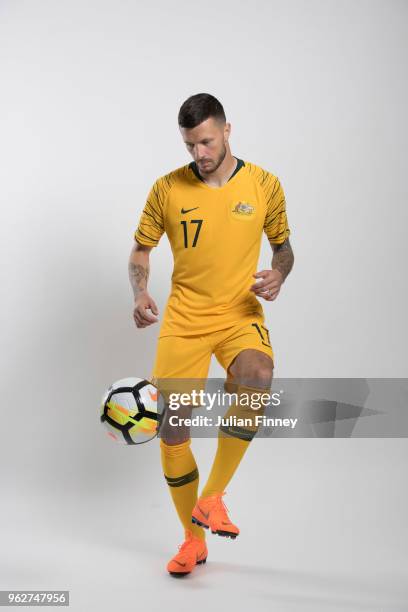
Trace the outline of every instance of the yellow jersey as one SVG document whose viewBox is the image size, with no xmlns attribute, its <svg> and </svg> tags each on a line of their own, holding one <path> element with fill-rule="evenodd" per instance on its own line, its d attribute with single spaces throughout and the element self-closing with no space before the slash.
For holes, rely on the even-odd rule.
<svg viewBox="0 0 408 612">
<path fill-rule="evenodd" d="M 263 231 L 271 244 L 282 244 L 290 234 L 286 212 L 285 196 L 279 179 L 259 166 L 237 158 L 237 166 L 229 180 L 220 187 L 211 187 L 202 179 L 194 161 L 157 179 L 152 186 L 134 234 L 136 241 L 143 245 L 157 246 L 163 233 L 167 233 L 174 260 L 171 288 L 158 336 L 202 334 L 223 329 L 237 324 L 264 318 L 262 306 L 253 292 L 249 290 L 256 280 L 253 276 L 257 269 Z"/>
</svg>

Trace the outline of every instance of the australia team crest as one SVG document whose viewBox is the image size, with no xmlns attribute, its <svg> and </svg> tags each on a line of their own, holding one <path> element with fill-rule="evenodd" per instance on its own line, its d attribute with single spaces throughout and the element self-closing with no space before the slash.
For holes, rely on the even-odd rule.
<svg viewBox="0 0 408 612">
<path fill-rule="evenodd" d="M 256 209 L 255 206 L 247 202 L 240 201 L 233 205 L 231 209 L 231 214 L 233 218 L 243 220 L 252 220 L 255 216 Z"/>
<path fill-rule="evenodd" d="M 246 215 L 250 215 L 254 213 L 255 208 L 251 204 L 244 202 L 238 202 L 232 210 L 232 212 L 241 215 L 241 214 Z"/>
</svg>

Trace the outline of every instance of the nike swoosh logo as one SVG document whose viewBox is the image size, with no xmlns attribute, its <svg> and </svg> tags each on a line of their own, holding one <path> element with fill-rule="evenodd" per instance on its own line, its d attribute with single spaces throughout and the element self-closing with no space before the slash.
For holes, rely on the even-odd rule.
<svg viewBox="0 0 408 612">
<path fill-rule="evenodd" d="M 205 518 L 208 519 L 209 515 L 209 511 L 208 513 L 206 513 L 203 511 L 202 510 L 199 506 L 198 508 Z"/>
<path fill-rule="evenodd" d="M 222 524 L 225 525 L 230 525 L 233 523 L 229 522 L 226 522 L 222 521 Z"/>
<path fill-rule="evenodd" d="M 181 209 L 181 213 L 184 214 L 199 208 L 198 205 L 197 207 L 189 209 L 185 209 L 183 208 Z"/>
<path fill-rule="evenodd" d="M 176 560 L 174 561 L 179 564 L 179 565 L 184 567 L 186 564 L 187 563 L 182 563 Z"/>
</svg>

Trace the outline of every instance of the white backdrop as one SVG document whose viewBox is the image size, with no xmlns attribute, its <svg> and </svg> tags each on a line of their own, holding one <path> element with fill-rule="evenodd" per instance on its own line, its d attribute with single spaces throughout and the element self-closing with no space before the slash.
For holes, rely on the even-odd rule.
<svg viewBox="0 0 408 612">
<path fill-rule="evenodd" d="M 276 359 L 275 377 L 407 377 L 406 182 L 407 138 L 407 2 L 397 0 L 297 1 L 256 0 L 251 4 L 232 1 L 193 3 L 186 0 L 142 2 L 86 1 L 0 1 L 1 107 L 0 163 L 2 292 L 1 298 L 3 401 L 1 472 L 5 489 L 14 492 L 6 523 L 33 533 L 34 500 L 54 508 L 57 491 L 62 501 L 53 517 L 78 510 L 86 495 L 91 508 L 118 490 L 123 503 L 132 504 L 128 470 L 141 455 L 149 473 L 151 500 L 174 520 L 168 542 L 173 547 L 176 522 L 162 479 L 156 442 L 131 456 L 128 449 L 117 448 L 102 436 L 97 420 L 98 401 L 108 383 L 125 376 L 148 376 L 153 362 L 158 324 L 139 331 L 132 320 L 132 297 L 127 268 L 134 230 L 152 182 L 158 177 L 190 161 L 177 127 L 177 109 L 190 94 L 207 91 L 219 98 L 232 125 L 231 153 L 261 166 L 280 177 L 285 190 L 295 265 L 275 302 L 263 304 Z M 378 459 L 381 452 L 396 480 L 405 476 L 400 458 L 406 458 L 405 441 L 359 441 L 346 449 L 352 465 L 365 452 Z M 150 291 L 162 314 L 170 286 L 171 252 L 165 235 L 151 256 Z M 271 251 L 265 236 L 258 269 L 270 267 Z M 282 441 L 275 449 L 277 465 L 288 452 Z M 197 440 L 197 452 L 208 463 L 211 453 Z M 223 375 L 214 357 L 209 376 Z M 303 441 L 298 460 L 313 441 Z M 244 472 L 234 487 L 245 487 Z M 31 582 L 15 580 L 14 588 Z M 317 471 L 321 460 L 315 447 Z"/>
</svg>

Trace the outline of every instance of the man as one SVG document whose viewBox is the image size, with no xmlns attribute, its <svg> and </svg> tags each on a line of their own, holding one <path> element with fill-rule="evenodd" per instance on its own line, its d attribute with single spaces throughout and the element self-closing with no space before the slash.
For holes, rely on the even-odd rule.
<svg viewBox="0 0 408 612">
<path fill-rule="evenodd" d="M 159 382 L 168 379 L 207 379 L 212 353 L 227 372 L 227 385 L 235 384 L 239 396 L 269 391 L 272 381 L 274 358 L 260 298 L 268 302 L 274 301 L 293 265 L 294 258 L 290 244 L 284 192 L 278 178 L 257 165 L 233 156 L 228 143 L 231 129 L 220 102 L 211 94 L 201 93 L 189 97 L 180 108 L 178 122 L 181 135 L 193 161 L 157 179 L 151 189 L 134 235 L 135 241 L 129 261 L 129 275 L 135 296 L 134 319 L 138 328 L 144 328 L 158 321 L 158 307 L 148 292 L 149 254 L 166 231 L 174 257 L 171 291 L 159 332 L 156 359 L 150 380 L 161 389 Z M 198 498 L 198 469 L 190 447 L 191 441 L 188 427 L 169 427 L 168 409 L 162 423 L 160 444 L 163 472 L 185 532 L 185 541 L 166 567 L 172 576 L 182 576 L 190 573 L 197 563 L 206 562 L 207 550 L 204 528 L 210 528 L 214 534 L 236 538 L 240 529 L 230 521 L 222 496 L 256 432 L 256 427 L 220 427 L 216 456 L 206 485 Z M 272 268 L 256 272 L 263 231 L 273 248 Z M 243 414 L 239 402 L 227 414 Z M 179 416 L 191 415 L 192 406 L 187 406 Z"/>
</svg>

